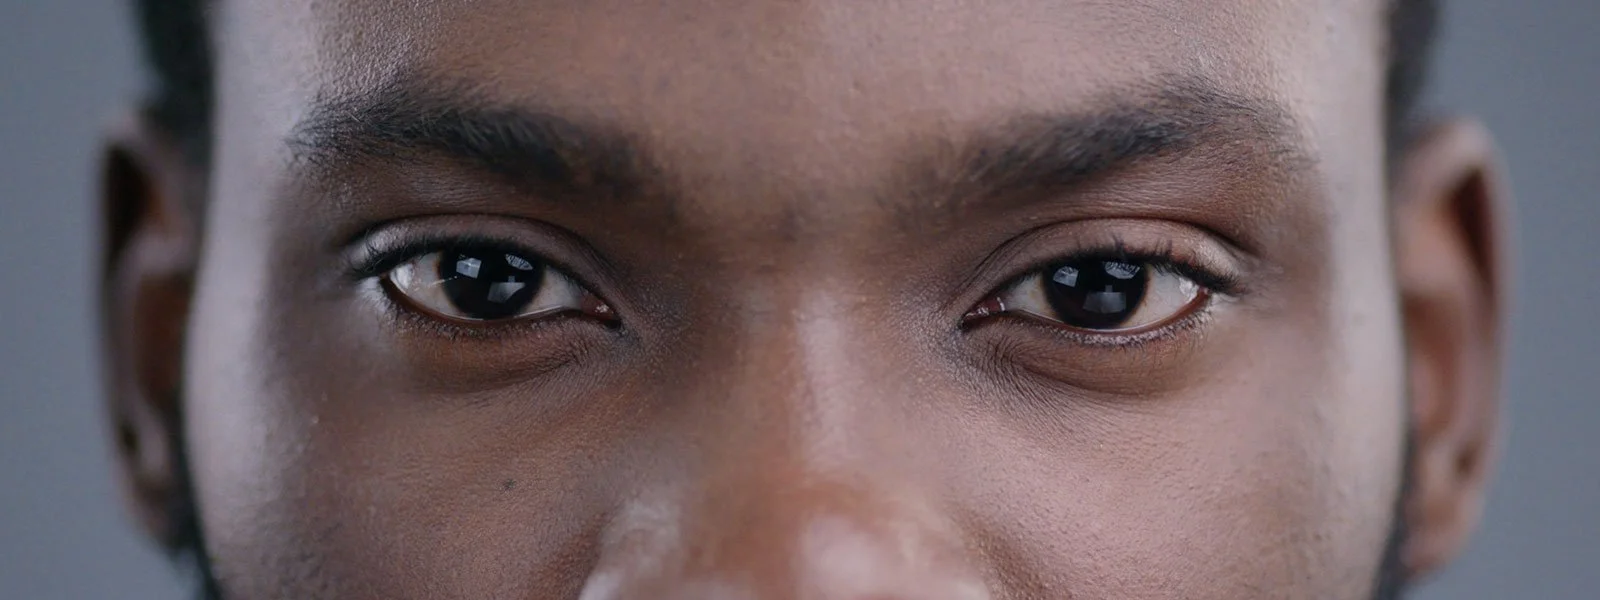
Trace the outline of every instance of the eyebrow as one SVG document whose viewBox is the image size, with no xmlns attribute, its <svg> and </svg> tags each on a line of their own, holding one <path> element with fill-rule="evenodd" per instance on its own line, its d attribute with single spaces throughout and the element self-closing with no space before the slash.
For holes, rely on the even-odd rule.
<svg viewBox="0 0 1600 600">
<path fill-rule="evenodd" d="M 1288 109 L 1275 102 L 1231 93 L 1207 79 L 1171 79 L 1106 96 L 1103 101 L 1087 103 L 1091 111 L 1017 116 L 966 141 L 951 154 L 924 161 L 913 177 L 939 189 L 933 193 L 960 209 L 966 202 L 1006 195 L 1029 196 L 1028 192 L 1057 190 L 1081 185 L 1149 160 L 1203 154 L 1228 167 L 1247 163 L 1292 174 L 1312 163 Z"/>
<path fill-rule="evenodd" d="M 1310 161 L 1287 109 L 1274 102 L 1230 93 L 1211 80 L 1195 78 L 1167 78 L 1134 88 L 1117 89 L 1074 110 L 1016 115 L 957 138 L 938 139 L 926 148 L 943 149 L 904 156 L 901 184 L 918 200 L 902 208 L 905 223 L 919 223 L 933 211 L 959 219 L 981 204 L 1010 196 L 1028 202 L 1039 194 L 1080 185 L 1147 160 L 1212 151 L 1216 162 L 1273 166 L 1287 172 Z M 417 79 L 403 79 L 364 93 L 315 103 L 309 117 L 294 128 L 287 140 L 297 159 L 320 165 L 369 159 L 403 161 L 428 156 L 460 160 L 524 187 L 585 197 L 629 198 L 666 187 L 664 173 L 633 135 L 602 123 L 576 120 L 530 106 L 493 101 L 464 87 Z M 662 202 L 674 202 L 673 193 L 656 193 Z"/>
<path fill-rule="evenodd" d="M 643 186 L 658 179 L 657 169 L 646 160 L 637 143 L 627 135 L 598 124 L 579 121 L 526 106 L 497 103 L 465 88 L 428 81 L 403 79 L 357 95 L 315 102 L 308 118 L 297 125 L 286 140 L 297 160 L 320 166 L 368 160 L 402 162 L 428 156 L 459 160 L 519 185 L 536 189 L 623 197 L 638 194 Z"/>
</svg>

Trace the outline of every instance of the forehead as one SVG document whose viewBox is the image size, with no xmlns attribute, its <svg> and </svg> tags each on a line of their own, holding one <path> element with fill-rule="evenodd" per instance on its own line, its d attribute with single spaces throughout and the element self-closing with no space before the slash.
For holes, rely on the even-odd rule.
<svg viewBox="0 0 1600 600">
<path fill-rule="evenodd" d="M 816 164 L 831 156 L 838 167 L 870 163 L 872 149 L 896 136 L 983 121 L 1002 111 L 1059 111 L 1122 90 L 1176 78 L 1212 80 L 1243 96 L 1273 99 L 1305 123 L 1305 138 L 1317 147 L 1345 133 L 1320 127 L 1351 115 L 1372 117 L 1378 92 L 1381 15 L 1375 0 L 1330 0 L 1309 2 L 1034 0 L 937 0 L 860 2 L 855 0 L 477 1 L 284 0 L 224 3 L 217 22 L 223 59 L 222 102 L 247 103 L 256 123 L 287 131 L 316 99 L 359 93 L 400 77 L 444 78 L 510 102 L 534 102 L 553 110 L 601 116 L 651 139 L 666 139 L 699 161 L 719 161 L 808 156 Z"/>
</svg>

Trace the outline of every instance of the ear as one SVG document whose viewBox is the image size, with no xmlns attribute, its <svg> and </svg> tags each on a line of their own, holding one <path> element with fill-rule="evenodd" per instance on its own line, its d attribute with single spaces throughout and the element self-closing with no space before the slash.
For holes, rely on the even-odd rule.
<svg viewBox="0 0 1600 600">
<path fill-rule="evenodd" d="M 199 168 L 188 164 L 176 143 L 143 117 L 134 117 L 113 131 L 104 154 L 101 195 L 101 241 L 103 245 L 100 293 L 109 412 L 123 495 L 133 513 L 148 533 L 170 550 L 177 541 L 179 529 L 172 507 L 185 500 L 178 454 L 182 423 L 178 392 L 182 381 L 182 348 L 192 286 L 198 240 L 194 198 L 202 188 Z"/>
<path fill-rule="evenodd" d="M 1409 580 L 1424 576 L 1444 565 L 1462 550 L 1480 518 L 1497 433 L 1501 356 L 1501 332 L 1507 250 L 1504 230 L 1508 204 L 1490 138 L 1478 123 L 1451 120 L 1431 127 L 1411 147 L 1396 180 L 1396 228 L 1397 276 L 1403 304 L 1408 362 L 1413 442 L 1410 487 L 1405 506 L 1408 532 L 1403 556 Z"/>
</svg>

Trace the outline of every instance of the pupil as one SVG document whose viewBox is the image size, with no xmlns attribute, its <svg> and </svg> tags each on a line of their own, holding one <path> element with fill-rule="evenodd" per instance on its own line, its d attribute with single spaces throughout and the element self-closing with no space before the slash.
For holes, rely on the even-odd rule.
<svg viewBox="0 0 1600 600">
<path fill-rule="evenodd" d="M 1144 265 L 1111 260 L 1075 260 L 1057 265 L 1049 273 L 1049 280 L 1044 284 L 1046 299 L 1060 320 L 1067 325 L 1087 329 L 1113 329 L 1121 327 L 1137 310 L 1148 287 L 1149 275 Z"/>
<path fill-rule="evenodd" d="M 544 272 L 542 266 L 530 259 L 501 251 L 491 250 L 444 251 L 438 264 L 438 277 L 450 302 L 467 318 L 483 320 L 502 319 L 519 315 L 538 292 Z"/>
</svg>

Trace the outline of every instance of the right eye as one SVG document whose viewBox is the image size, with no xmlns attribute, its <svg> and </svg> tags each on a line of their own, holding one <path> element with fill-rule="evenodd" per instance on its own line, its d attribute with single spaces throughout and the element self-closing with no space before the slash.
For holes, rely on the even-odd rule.
<svg viewBox="0 0 1600 600">
<path fill-rule="evenodd" d="M 537 318 L 572 311 L 579 311 L 608 320 L 614 318 L 611 309 L 594 295 L 565 275 L 534 256 L 503 248 L 484 247 L 453 249 L 427 253 L 400 264 L 382 276 L 389 287 L 411 304 L 427 312 L 450 320 L 463 321 L 504 321 Z"/>
<path fill-rule="evenodd" d="M 1107 332 L 1144 328 L 1175 319 L 1206 299 L 1210 292 L 1163 263 L 1143 260 L 1085 258 L 1068 260 L 1051 266 L 1030 276 L 997 298 L 1003 312 L 1027 313 L 1076 329 L 1093 332 Z"/>
</svg>

